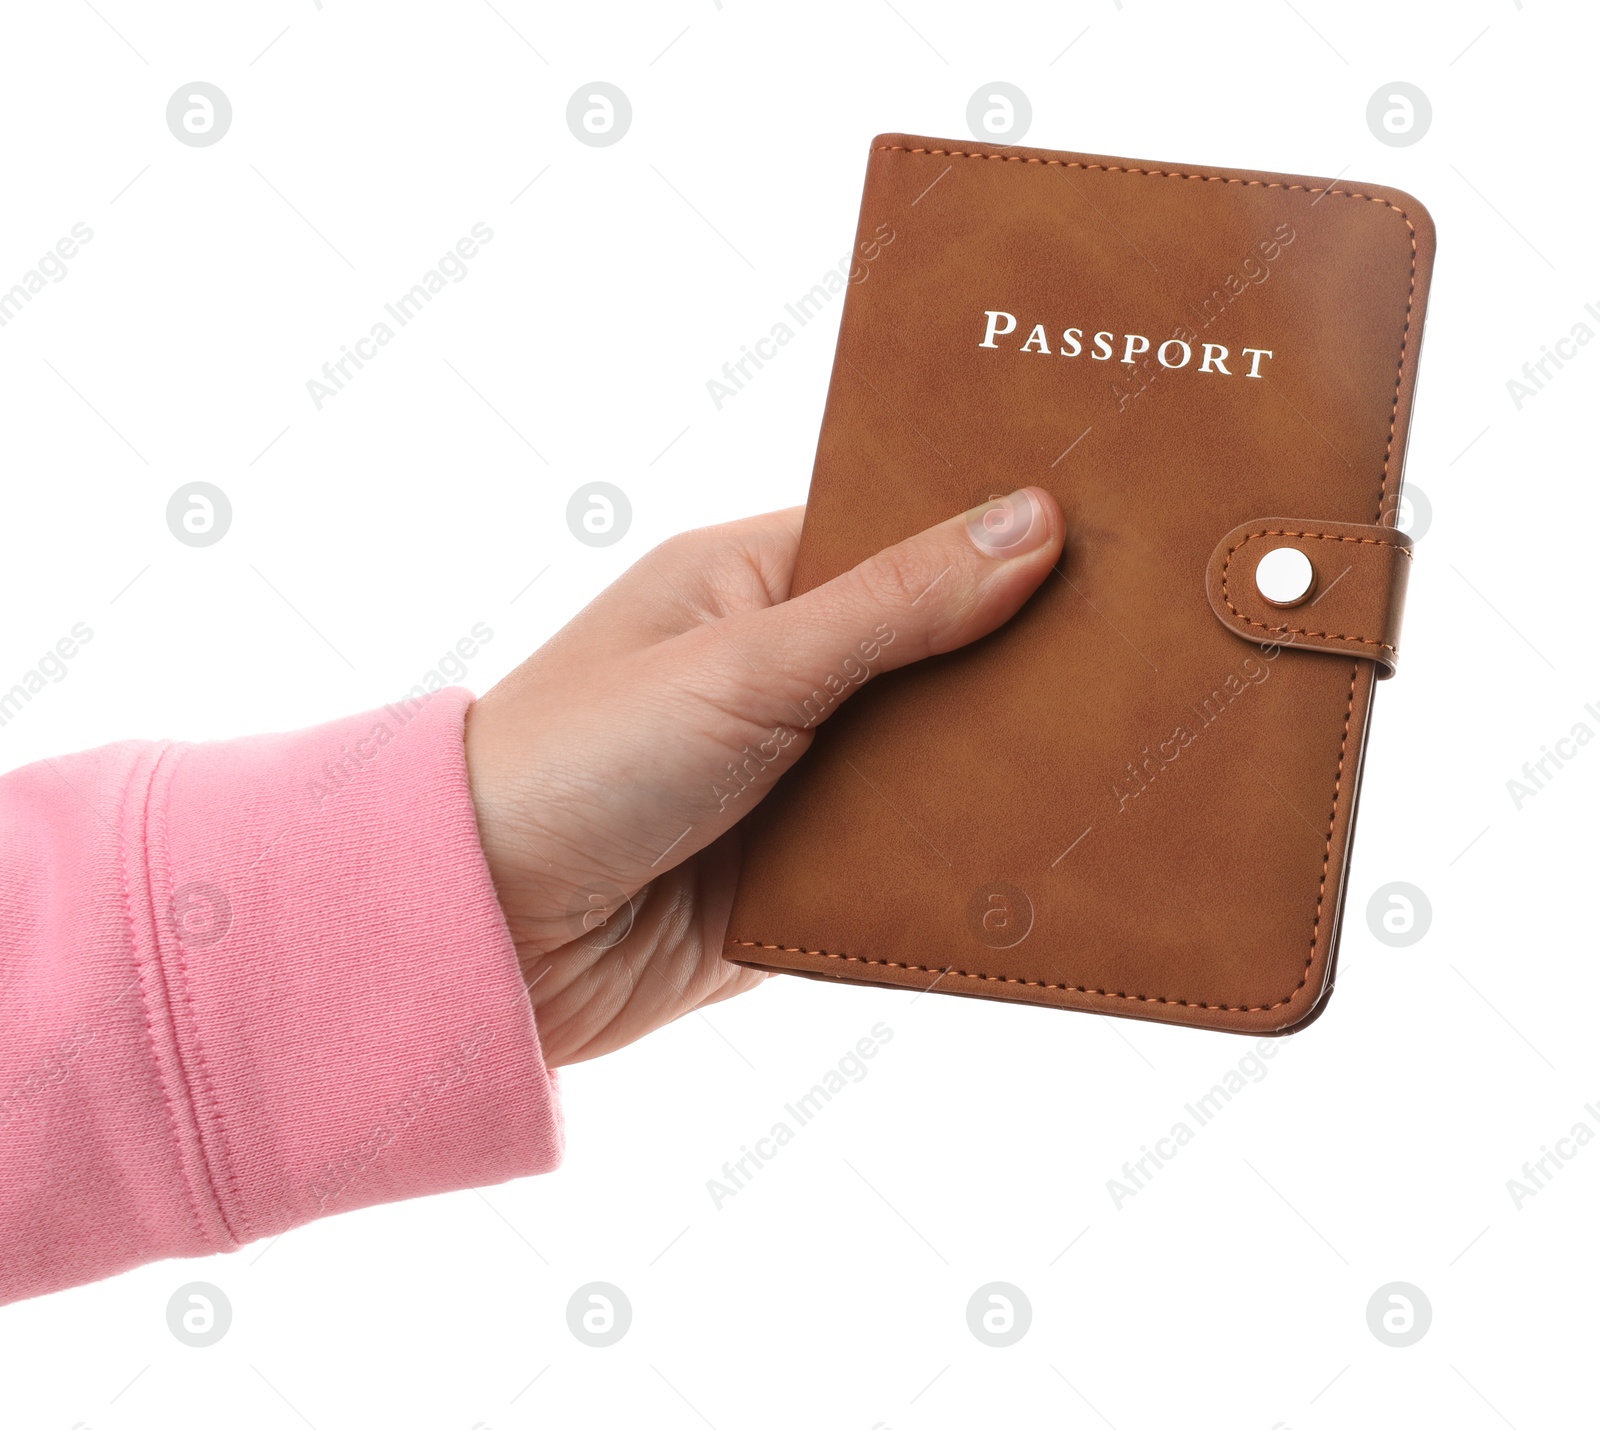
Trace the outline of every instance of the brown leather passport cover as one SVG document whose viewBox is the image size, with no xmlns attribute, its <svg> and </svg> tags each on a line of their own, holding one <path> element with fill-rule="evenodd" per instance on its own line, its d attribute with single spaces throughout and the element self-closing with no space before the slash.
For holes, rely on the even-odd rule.
<svg viewBox="0 0 1600 1430">
<path fill-rule="evenodd" d="M 870 681 L 820 727 L 814 747 L 753 815 L 725 953 L 739 963 L 841 980 L 958 993 L 1246 1032 L 1283 1032 L 1309 1020 L 1330 991 L 1374 681 L 1394 672 L 1410 543 L 1395 521 L 1434 244 L 1431 218 L 1409 194 L 1365 184 L 890 135 L 872 142 L 855 251 L 793 587 L 801 593 L 934 522 L 1028 483 L 1051 490 L 1066 514 L 1066 548 L 1057 569 L 1013 621 L 973 646 Z M 1256 588 L 1255 562 L 1284 545 L 1310 557 L 1313 586 L 1295 605 L 1273 605 Z"/>
</svg>

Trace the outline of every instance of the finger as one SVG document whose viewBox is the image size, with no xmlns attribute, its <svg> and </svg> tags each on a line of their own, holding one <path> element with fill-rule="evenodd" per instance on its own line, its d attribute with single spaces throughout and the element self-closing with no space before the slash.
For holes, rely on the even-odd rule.
<svg viewBox="0 0 1600 1430">
<path fill-rule="evenodd" d="M 958 648 L 994 630 L 1016 612 L 1053 566 L 1062 548 L 1065 520 L 1052 496 L 1032 486 L 962 514 L 883 551 L 831 581 L 777 607 L 723 622 L 719 630 L 734 647 L 753 652 L 760 679 L 749 683 L 760 707 L 746 712 L 759 723 L 792 721 L 797 707 L 807 725 L 817 723 L 871 676 Z"/>
<path fill-rule="evenodd" d="M 796 507 L 683 533 L 652 549 L 580 611 L 523 666 L 529 679 L 556 679 L 571 662 L 589 663 L 614 659 L 675 637 L 705 622 L 766 607 L 787 598 L 805 508 Z"/>
<path fill-rule="evenodd" d="M 745 993 L 761 985 L 768 976 L 768 971 L 729 963 L 724 966 L 729 970 L 722 983 L 700 1003 L 699 1008 L 704 1009 Z"/>
</svg>

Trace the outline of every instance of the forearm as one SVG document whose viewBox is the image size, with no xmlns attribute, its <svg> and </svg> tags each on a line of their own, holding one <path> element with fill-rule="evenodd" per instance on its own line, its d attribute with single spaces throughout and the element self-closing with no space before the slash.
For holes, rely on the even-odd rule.
<svg viewBox="0 0 1600 1430">
<path fill-rule="evenodd" d="M 460 739 L 467 692 L 443 691 L 421 706 L 393 707 L 294 733 L 191 747 L 126 743 L 30 766 L 0 778 L 0 1150 L 0 1302 L 96 1279 L 152 1259 L 223 1251 L 333 1212 L 547 1170 L 560 1159 L 559 1115 L 509 936 L 478 843 Z"/>
</svg>

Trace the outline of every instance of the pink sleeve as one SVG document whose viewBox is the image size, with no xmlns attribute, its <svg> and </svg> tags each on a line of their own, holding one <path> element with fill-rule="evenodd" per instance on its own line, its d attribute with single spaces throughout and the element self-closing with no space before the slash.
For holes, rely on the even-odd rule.
<svg viewBox="0 0 1600 1430">
<path fill-rule="evenodd" d="M 478 840 L 461 739 L 470 694 L 457 690 L 299 732 L 193 746 L 126 743 L 21 768 L 0 781 L 0 1303 L 68 1287 L 156 1259 L 223 1252 L 316 1218 L 376 1203 L 492 1183 L 554 1168 L 561 1156 L 561 1119 L 516 961 Z"/>
</svg>

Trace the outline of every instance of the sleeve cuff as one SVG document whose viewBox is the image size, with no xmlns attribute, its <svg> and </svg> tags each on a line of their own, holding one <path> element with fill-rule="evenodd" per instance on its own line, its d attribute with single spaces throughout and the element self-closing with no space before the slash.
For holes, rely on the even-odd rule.
<svg viewBox="0 0 1600 1430">
<path fill-rule="evenodd" d="M 471 694 L 450 689 L 305 731 L 162 750 L 151 768 L 144 805 L 130 797 L 126 847 L 148 849 L 129 871 L 130 899 L 148 907 L 145 990 L 154 1050 L 174 1114 L 180 1164 L 208 1250 L 226 1249 L 336 1212 L 552 1170 L 561 1160 L 562 1128 L 554 1079 L 544 1066 L 530 1005 L 479 841 L 461 737 Z"/>
</svg>

